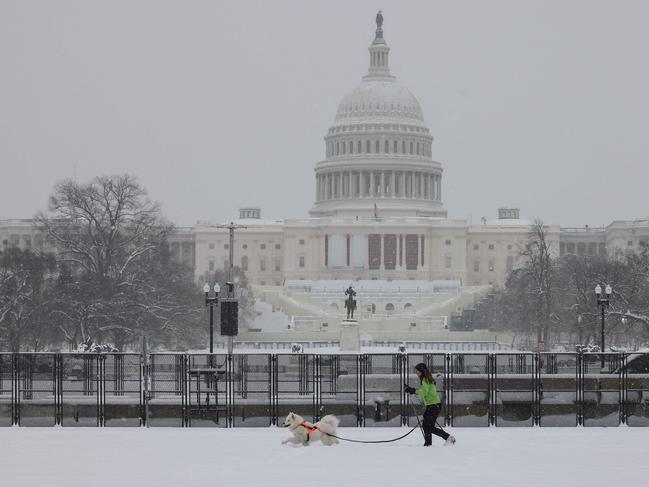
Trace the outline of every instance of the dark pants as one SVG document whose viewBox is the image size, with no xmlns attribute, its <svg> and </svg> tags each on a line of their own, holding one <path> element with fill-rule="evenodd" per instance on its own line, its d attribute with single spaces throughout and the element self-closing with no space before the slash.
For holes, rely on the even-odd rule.
<svg viewBox="0 0 649 487">
<path fill-rule="evenodd" d="M 425 441 L 426 445 L 432 443 L 432 433 L 446 440 L 449 436 L 449 434 L 436 426 L 436 421 L 441 409 L 440 403 L 435 405 L 427 405 L 423 417 L 423 422 L 422 426 L 424 431 Z"/>
</svg>

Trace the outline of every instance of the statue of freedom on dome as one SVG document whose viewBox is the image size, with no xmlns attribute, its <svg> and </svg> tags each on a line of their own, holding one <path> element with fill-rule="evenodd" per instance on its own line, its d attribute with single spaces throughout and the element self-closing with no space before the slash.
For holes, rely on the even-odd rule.
<svg viewBox="0 0 649 487">
<path fill-rule="evenodd" d="M 382 15 L 381 10 L 379 10 L 376 16 L 376 21 L 377 27 L 379 30 L 382 29 L 383 20 L 383 16 Z"/>
</svg>

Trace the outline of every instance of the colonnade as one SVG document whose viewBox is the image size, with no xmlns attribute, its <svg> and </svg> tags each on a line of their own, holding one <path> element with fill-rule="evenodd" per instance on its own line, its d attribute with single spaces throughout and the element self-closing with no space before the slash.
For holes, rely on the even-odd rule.
<svg viewBox="0 0 649 487">
<path fill-rule="evenodd" d="M 436 173 L 413 171 L 366 170 L 368 171 L 339 171 L 323 173 L 316 176 L 317 184 L 316 192 L 318 201 L 358 198 L 402 198 L 441 201 L 441 175 Z"/>
</svg>

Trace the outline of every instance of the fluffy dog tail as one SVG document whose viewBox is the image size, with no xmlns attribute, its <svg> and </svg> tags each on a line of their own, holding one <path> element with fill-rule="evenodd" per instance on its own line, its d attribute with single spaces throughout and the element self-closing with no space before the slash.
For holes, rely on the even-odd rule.
<svg viewBox="0 0 649 487">
<path fill-rule="evenodd" d="M 339 420 L 336 416 L 332 415 L 325 415 L 319 422 L 330 426 L 335 429 L 338 425 L 340 421 Z"/>
</svg>

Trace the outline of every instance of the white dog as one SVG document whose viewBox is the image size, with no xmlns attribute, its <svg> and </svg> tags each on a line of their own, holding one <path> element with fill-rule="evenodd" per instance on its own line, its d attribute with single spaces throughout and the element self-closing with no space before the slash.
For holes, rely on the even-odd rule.
<svg viewBox="0 0 649 487">
<path fill-rule="evenodd" d="M 288 427 L 294 436 L 285 440 L 281 444 L 291 443 L 294 444 L 300 444 L 307 446 L 312 443 L 319 440 L 325 445 L 329 446 L 338 443 L 337 439 L 330 435 L 336 435 L 336 429 L 339 422 L 338 418 L 332 415 L 326 415 L 319 421 L 313 424 L 304 420 L 304 418 L 292 412 L 287 415 L 283 425 Z"/>
</svg>

